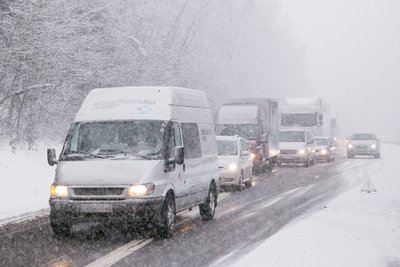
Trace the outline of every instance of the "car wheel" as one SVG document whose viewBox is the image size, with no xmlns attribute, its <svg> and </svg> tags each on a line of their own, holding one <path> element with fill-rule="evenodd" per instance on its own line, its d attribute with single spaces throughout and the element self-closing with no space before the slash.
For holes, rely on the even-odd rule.
<svg viewBox="0 0 400 267">
<path fill-rule="evenodd" d="M 238 191 L 242 191 L 244 186 L 243 180 L 244 178 L 243 171 L 242 169 L 239 180 L 239 185 L 238 183 L 237 189 Z"/>
<path fill-rule="evenodd" d="M 347 157 L 347 158 L 351 159 L 349 158 L 354 158 L 354 155 L 353 154 L 349 154 L 348 152 Z"/>
<path fill-rule="evenodd" d="M 380 153 L 378 153 L 374 155 L 375 160 L 376 159 L 380 158 Z"/>
<path fill-rule="evenodd" d="M 208 196 L 204 203 L 199 205 L 199 209 L 202 219 L 207 221 L 213 219 L 215 213 L 215 209 L 217 205 L 217 197 L 216 188 L 214 183 L 212 183 L 209 190 Z"/>
<path fill-rule="evenodd" d="M 307 158 L 304 163 L 304 165 L 303 163 L 304 167 L 309 167 L 310 166 L 310 162 L 309 158 Z"/>
<path fill-rule="evenodd" d="M 175 224 L 176 210 L 175 200 L 173 194 L 169 192 L 166 197 L 163 206 L 161 210 L 161 214 L 159 223 L 156 228 L 157 234 L 159 237 L 163 238 L 167 238 L 172 236 L 175 228 Z"/>
<path fill-rule="evenodd" d="M 251 174 L 248 180 L 245 184 L 245 185 L 247 188 L 252 187 L 252 177 Z"/>
</svg>

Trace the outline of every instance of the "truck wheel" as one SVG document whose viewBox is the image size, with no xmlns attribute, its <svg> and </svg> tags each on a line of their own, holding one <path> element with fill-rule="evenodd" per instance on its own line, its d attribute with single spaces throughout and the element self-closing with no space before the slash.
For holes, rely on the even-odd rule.
<svg viewBox="0 0 400 267">
<path fill-rule="evenodd" d="M 199 205 L 199 209 L 202 219 L 206 221 L 214 219 L 213 218 L 215 213 L 215 209 L 217 205 L 217 197 L 216 188 L 214 183 L 211 183 L 209 191 L 208 196 L 204 203 Z"/>
<path fill-rule="evenodd" d="M 170 191 L 167 195 L 162 208 L 161 212 L 160 221 L 156 228 L 157 234 L 159 237 L 164 238 L 172 237 L 175 226 L 176 209 L 175 200 L 173 195 Z"/>
<path fill-rule="evenodd" d="M 50 219 L 50 224 L 53 232 L 56 238 L 65 238 L 70 236 L 71 234 L 71 230 L 72 226 L 71 224 L 64 221 L 52 219 Z"/>
</svg>

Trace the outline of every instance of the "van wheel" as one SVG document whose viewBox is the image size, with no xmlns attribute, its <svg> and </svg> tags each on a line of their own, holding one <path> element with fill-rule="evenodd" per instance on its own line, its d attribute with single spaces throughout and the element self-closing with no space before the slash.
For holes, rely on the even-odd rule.
<svg viewBox="0 0 400 267">
<path fill-rule="evenodd" d="M 204 203 L 199 205 L 199 209 L 202 219 L 208 221 L 208 220 L 212 220 L 214 216 L 216 205 L 217 207 L 217 197 L 216 188 L 214 183 L 212 183 L 209 190 L 208 196 Z"/>
<path fill-rule="evenodd" d="M 72 228 L 71 224 L 68 223 L 64 221 L 58 220 L 50 219 L 50 224 L 55 237 L 59 239 L 69 237 L 71 234 L 71 228 Z"/>
<path fill-rule="evenodd" d="M 252 178 L 254 177 L 250 176 L 249 179 L 245 184 L 246 187 L 248 188 L 252 187 Z"/>
<path fill-rule="evenodd" d="M 156 228 L 157 234 L 159 237 L 164 238 L 172 237 L 175 226 L 176 209 L 175 200 L 172 193 L 169 192 L 167 195 L 162 208 L 161 212 L 160 221 Z"/>
</svg>

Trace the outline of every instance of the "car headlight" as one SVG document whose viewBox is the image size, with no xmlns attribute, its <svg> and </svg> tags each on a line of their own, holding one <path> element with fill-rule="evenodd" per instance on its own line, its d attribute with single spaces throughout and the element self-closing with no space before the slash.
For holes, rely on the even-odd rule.
<svg viewBox="0 0 400 267">
<path fill-rule="evenodd" d="M 371 147 L 372 149 L 376 149 L 377 145 L 376 147 L 376 144 L 372 144 Z"/>
<path fill-rule="evenodd" d="M 55 184 L 51 185 L 50 192 L 51 197 L 56 198 L 63 198 L 68 197 L 68 186 L 54 185 Z"/>
<path fill-rule="evenodd" d="M 131 197 L 139 197 L 143 196 L 150 195 L 154 192 L 155 186 L 154 184 L 150 183 L 148 184 L 142 184 L 130 186 L 128 191 L 128 195 Z"/>
<path fill-rule="evenodd" d="M 251 160 L 255 160 L 257 158 L 257 154 L 253 152 L 251 153 L 250 154 L 250 158 Z"/>
<path fill-rule="evenodd" d="M 230 163 L 228 166 L 228 170 L 232 171 L 236 171 L 238 167 L 239 166 L 235 163 Z"/>
<path fill-rule="evenodd" d="M 304 150 L 306 149 L 302 149 L 297 152 L 299 153 L 297 154 L 304 155 L 306 151 Z"/>
<path fill-rule="evenodd" d="M 351 148 L 349 149 L 353 148 L 353 145 L 352 144 L 348 144 L 348 148 Z"/>
<path fill-rule="evenodd" d="M 327 149 L 322 149 L 321 151 L 321 155 L 322 154 L 324 155 L 328 153 Z"/>
</svg>

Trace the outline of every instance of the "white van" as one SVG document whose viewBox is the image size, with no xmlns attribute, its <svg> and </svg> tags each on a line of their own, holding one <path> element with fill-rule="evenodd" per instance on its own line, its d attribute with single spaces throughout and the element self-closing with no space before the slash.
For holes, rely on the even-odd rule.
<svg viewBox="0 0 400 267">
<path fill-rule="evenodd" d="M 218 165 L 215 134 L 211 112 L 206 96 L 202 91 L 172 87 L 122 87 L 116 88 L 93 89 L 84 101 L 67 135 L 63 149 L 57 161 L 54 149 L 48 149 L 48 161 L 50 165 L 58 164 L 54 182 L 51 187 L 50 206 L 50 216 L 51 226 L 56 236 L 68 235 L 74 222 L 78 222 L 104 219 L 108 221 L 121 220 L 125 223 L 145 222 L 154 225 L 159 236 L 169 237 L 173 232 L 176 213 L 199 205 L 200 214 L 204 220 L 212 220 L 215 211 L 219 189 Z"/>
</svg>

